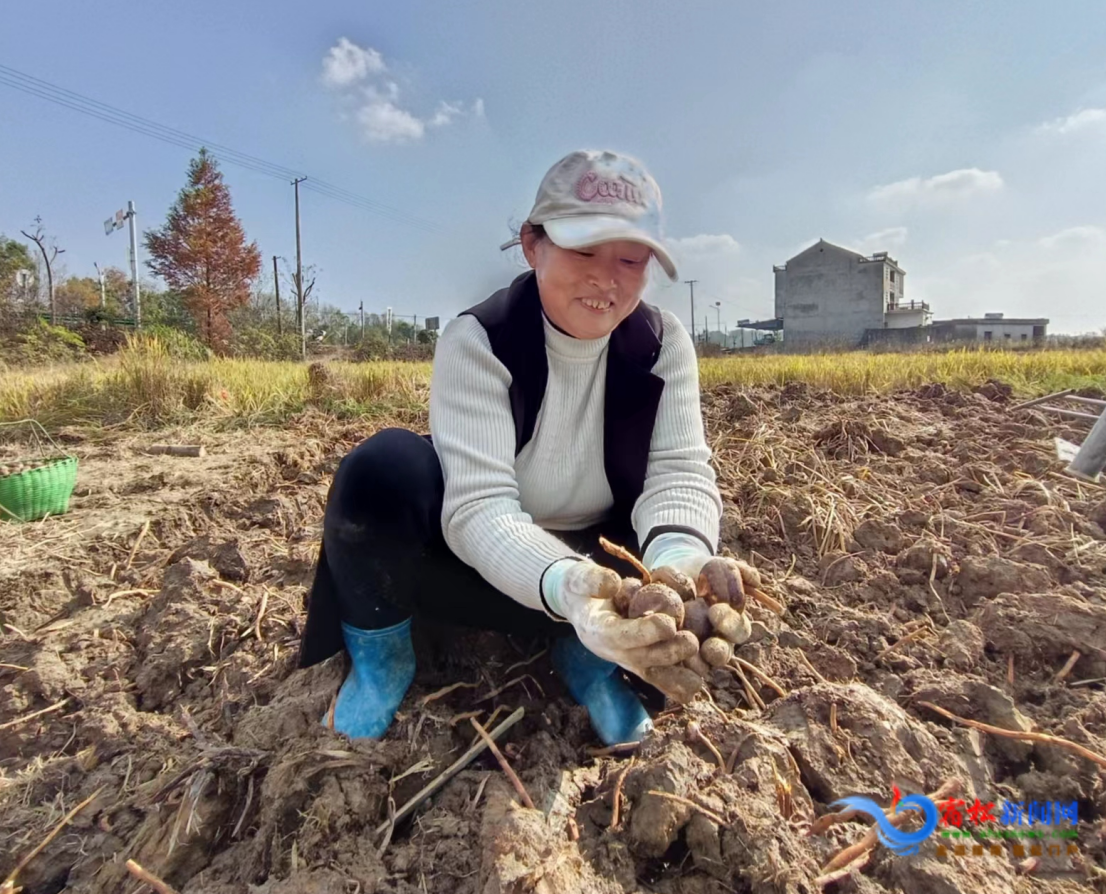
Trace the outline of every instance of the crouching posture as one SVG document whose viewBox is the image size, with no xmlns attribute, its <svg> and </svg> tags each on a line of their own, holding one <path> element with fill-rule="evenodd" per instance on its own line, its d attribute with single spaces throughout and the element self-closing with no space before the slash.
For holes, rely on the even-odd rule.
<svg viewBox="0 0 1106 894">
<path fill-rule="evenodd" d="M 675 280 L 678 274 L 662 240 L 660 188 L 637 160 L 615 153 L 583 151 L 568 155 L 549 170 L 517 239 L 531 269 L 448 324 L 436 347 L 430 394 L 430 436 L 393 428 L 372 435 L 343 458 L 331 485 L 299 664 L 309 666 L 346 648 L 352 664 L 334 707 L 334 726 L 352 737 L 382 737 L 417 672 L 409 625 L 421 615 L 457 625 L 552 638 L 551 661 L 573 699 L 587 708 L 595 733 L 607 744 L 638 741 L 651 729 L 651 717 L 621 671 L 642 677 L 693 657 L 668 615 L 624 619 L 599 592 L 608 568 L 626 568 L 597 546 L 600 535 L 635 551 L 649 570 L 668 565 L 694 578 L 716 549 L 721 506 L 701 419 L 697 359 L 689 334 L 674 316 L 641 301 L 652 261 Z"/>
</svg>

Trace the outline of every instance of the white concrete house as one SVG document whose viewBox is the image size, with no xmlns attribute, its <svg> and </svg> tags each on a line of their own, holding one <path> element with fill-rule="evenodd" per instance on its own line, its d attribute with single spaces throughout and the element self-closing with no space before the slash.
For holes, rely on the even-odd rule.
<svg viewBox="0 0 1106 894">
<path fill-rule="evenodd" d="M 775 317 L 782 320 L 785 343 L 790 347 L 850 347 L 864 345 L 885 330 L 919 330 L 929 323 L 930 309 L 924 302 L 908 302 L 904 296 L 905 271 L 885 251 L 868 256 L 821 240 L 781 265 L 775 267 Z M 908 341 L 925 340 L 924 335 L 904 332 L 896 340 Z"/>
</svg>

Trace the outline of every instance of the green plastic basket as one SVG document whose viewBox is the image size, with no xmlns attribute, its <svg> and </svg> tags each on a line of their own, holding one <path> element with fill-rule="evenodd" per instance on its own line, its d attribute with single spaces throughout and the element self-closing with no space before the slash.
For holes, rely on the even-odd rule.
<svg viewBox="0 0 1106 894">
<path fill-rule="evenodd" d="M 70 498 L 75 487 L 78 462 L 75 456 L 64 454 L 35 420 L 23 420 L 9 425 L 29 424 L 38 429 L 56 452 L 44 459 L 34 460 L 35 467 L 17 474 L 0 477 L 0 521 L 30 522 L 47 516 L 64 514 L 68 511 Z"/>
</svg>

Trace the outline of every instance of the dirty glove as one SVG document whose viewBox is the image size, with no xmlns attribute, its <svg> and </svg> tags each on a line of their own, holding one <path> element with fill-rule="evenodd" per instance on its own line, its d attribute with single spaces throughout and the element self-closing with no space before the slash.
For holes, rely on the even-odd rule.
<svg viewBox="0 0 1106 894">
<path fill-rule="evenodd" d="M 546 570 L 542 583 L 542 596 L 553 617 L 570 622 L 584 646 L 592 653 L 644 678 L 649 668 L 679 664 L 698 651 L 687 639 L 678 638 L 675 620 L 668 615 L 658 614 L 631 620 L 622 617 L 614 607 L 613 596 L 622 583 L 618 574 L 589 560 L 572 558 L 557 561 Z"/>
</svg>

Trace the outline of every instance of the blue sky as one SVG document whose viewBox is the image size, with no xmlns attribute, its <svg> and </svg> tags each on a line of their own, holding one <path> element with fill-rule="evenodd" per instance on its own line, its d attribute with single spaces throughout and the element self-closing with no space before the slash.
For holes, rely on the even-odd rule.
<svg viewBox="0 0 1106 894">
<path fill-rule="evenodd" d="M 542 174 L 559 157 L 576 148 L 615 148 L 641 157 L 660 183 L 683 279 L 696 279 L 697 323 L 715 300 L 723 323 L 772 315 L 772 269 L 819 237 L 866 252 L 888 250 L 906 270 L 906 298 L 928 300 L 939 318 L 988 312 L 1050 317 L 1053 331 L 1082 332 L 1106 328 L 1106 18 L 1100 0 L 1069 0 L 1062 4 L 990 2 L 613 2 L 505 3 L 213 2 L 187 4 L 62 2 L 48 28 L 34 4 L 8 5 L 0 37 L 0 65 L 344 188 L 419 222 L 414 226 L 304 190 L 301 196 L 304 262 L 317 265 L 320 297 L 343 308 L 450 318 L 521 271 L 521 255 L 497 249 L 527 213 Z M 93 263 L 127 265 L 126 233 L 104 236 L 102 220 L 133 199 L 143 228 L 160 224 L 182 184 L 192 151 L 141 136 L 0 84 L 0 232 L 13 237 L 40 214 L 71 275 L 94 275 Z M 294 259 L 293 191 L 287 181 L 223 162 L 237 212 L 271 268 L 271 255 Z M 649 297 L 689 321 L 687 286 L 660 279 Z"/>
</svg>

